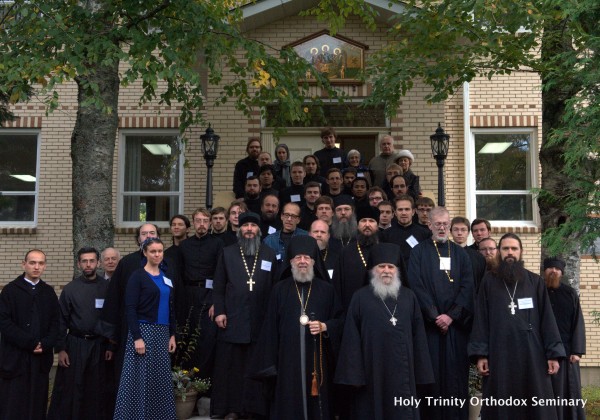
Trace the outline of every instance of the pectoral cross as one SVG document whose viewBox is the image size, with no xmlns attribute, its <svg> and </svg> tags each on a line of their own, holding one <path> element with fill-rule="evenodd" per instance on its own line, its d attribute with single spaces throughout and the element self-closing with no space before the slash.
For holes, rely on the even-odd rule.
<svg viewBox="0 0 600 420">
<path fill-rule="evenodd" d="M 511 303 L 507 306 L 510 308 L 512 316 L 513 315 L 515 315 L 515 307 L 516 309 L 517 305 L 515 305 L 514 301 L 511 300 Z"/>
<path fill-rule="evenodd" d="M 392 326 L 396 326 L 397 320 L 393 315 L 390 319 L 390 322 L 394 325 Z"/>
<path fill-rule="evenodd" d="M 246 283 L 249 285 L 249 289 L 252 293 L 253 289 L 253 285 L 256 284 L 252 279 L 252 277 L 250 277 L 248 282 Z"/>
</svg>

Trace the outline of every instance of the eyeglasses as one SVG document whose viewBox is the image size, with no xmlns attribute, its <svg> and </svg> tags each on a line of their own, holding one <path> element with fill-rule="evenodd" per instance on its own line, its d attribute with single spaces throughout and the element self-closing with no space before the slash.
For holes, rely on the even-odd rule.
<svg viewBox="0 0 600 420">
<path fill-rule="evenodd" d="M 484 252 L 491 253 L 497 250 L 497 248 L 491 247 L 487 248 L 479 248 L 480 253 L 481 252 Z"/>
<path fill-rule="evenodd" d="M 301 216 L 295 214 L 285 213 L 283 213 L 282 216 L 282 218 L 287 219 L 297 219 Z"/>
<path fill-rule="evenodd" d="M 450 225 L 450 223 L 449 223 L 435 222 L 437 223 L 432 223 L 435 228 L 442 228 L 448 229 Z"/>
</svg>

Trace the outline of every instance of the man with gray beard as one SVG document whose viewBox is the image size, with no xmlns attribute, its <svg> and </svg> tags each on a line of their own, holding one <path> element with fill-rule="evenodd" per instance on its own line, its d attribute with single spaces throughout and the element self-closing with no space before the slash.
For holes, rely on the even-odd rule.
<svg viewBox="0 0 600 420">
<path fill-rule="evenodd" d="M 213 295 L 215 310 L 215 321 L 218 327 L 215 364 L 213 378 L 213 390 L 211 401 L 211 414 L 228 418 L 236 418 L 243 415 L 266 415 L 267 408 L 260 382 L 246 378 L 250 357 L 254 349 L 263 322 L 269 296 L 275 277 L 277 261 L 275 251 L 261 243 L 260 216 L 252 211 L 239 215 L 239 229 L 237 233 L 237 243 L 224 248 L 219 258 L 214 277 Z"/>
<path fill-rule="evenodd" d="M 373 246 L 369 261 L 369 272 L 370 284 L 357 291 L 352 298 L 346 318 L 340 353 L 336 370 L 335 383 L 352 386 L 344 396 L 345 401 L 350 401 L 350 417 L 358 419 L 390 419 L 419 418 L 418 404 L 394 404 L 395 400 L 399 395 L 406 399 L 417 398 L 416 386 L 434 382 L 433 374 L 421 312 L 416 296 L 410 289 L 401 286 L 400 272 L 395 263 L 402 261 L 399 245 L 383 243 Z"/>
<path fill-rule="evenodd" d="M 320 256 L 316 240 L 309 236 L 296 236 L 291 239 L 287 255 L 286 266 L 282 272 L 282 279 L 273 288 L 261 334 L 254 356 L 252 376 L 263 381 L 273 387 L 269 414 L 271 419 L 332 419 L 330 388 L 334 366 L 329 364 L 336 353 L 342 332 L 342 311 L 332 285 L 327 280 L 323 265 L 319 264 Z"/>
</svg>

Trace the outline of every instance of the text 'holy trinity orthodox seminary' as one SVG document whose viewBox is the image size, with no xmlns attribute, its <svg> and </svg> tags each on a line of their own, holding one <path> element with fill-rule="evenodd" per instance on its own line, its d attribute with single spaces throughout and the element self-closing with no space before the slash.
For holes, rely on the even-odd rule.
<svg viewBox="0 0 600 420">
<path fill-rule="evenodd" d="M 394 397 L 394 405 L 406 407 L 410 406 L 417 408 L 422 404 L 426 406 L 441 407 L 464 407 L 468 399 L 469 405 L 496 406 L 505 406 L 524 407 L 531 406 L 535 407 L 554 406 L 558 407 L 569 406 L 581 406 L 583 409 L 587 403 L 587 399 L 571 398 L 540 398 L 535 396 L 530 399 L 524 398 L 500 398 L 488 397 L 484 398 L 473 395 L 470 399 L 453 397 L 449 398 L 433 397 L 428 396 L 423 398 L 409 397 Z"/>
</svg>

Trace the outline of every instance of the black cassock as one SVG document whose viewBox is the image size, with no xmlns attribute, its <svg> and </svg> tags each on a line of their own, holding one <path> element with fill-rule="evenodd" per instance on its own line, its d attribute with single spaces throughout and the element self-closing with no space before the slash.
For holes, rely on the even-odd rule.
<svg viewBox="0 0 600 420">
<path fill-rule="evenodd" d="M 53 361 L 53 347 L 58 339 L 60 310 L 54 289 L 41 279 L 34 288 L 21 276 L 5 286 L 0 294 L 0 419 L 13 419 L 28 420 L 45 419 L 48 398 L 49 376 Z M 44 353 L 38 354 L 32 353 L 40 342 Z"/>
<path fill-rule="evenodd" d="M 565 398 L 573 400 L 581 398 L 581 383 L 579 363 L 570 363 L 569 356 L 574 355 L 582 356 L 586 350 L 585 326 L 579 299 L 575 290 L 567 285 L 561 284 L 557 289 L 548 288 L 549 297 L 567 357 L 560 361 L 560 367 L 559 372 L 551 377 L 555 397 Z M 581 405 L 570 406 L 558 407 L 558 415 L 560 420 L 575 419 L 585 419 L 585 410 Z"/>
<path fill-rule="evenodd" d="M 261 245 L 256 258 L 252 256 L 244 256 L 247 265 L 244 265 L 239 244 L 224 247 L 215 271 L 213 296 L 215 308 L 214 316 L 227 315 L 226 329 L 218 328 L 215 364 L 213 379 L 213 390 L 211 398 L 211 413 L 227 415 L 229 412 L 266 414 L 266 406 L 261 383 L 245 377 L 249 369 L 249 360 L 257 342 L 267 309 L 267 305 L 277 269 L 276 252 L 266 245 Z M 253 273 L 251 291 L 248 272 Z"/>
<path fill-rule="evenodd" d="M 270 404 L 270 419 L 321 419 L 329 419 L 333 417 L 329 388 L 334 368 L 334 357 L 338 350 L 342 327 L 342 310 L 332 285 L 328 282 L 315 278 L 312 282 L 312 288 L 308 296 L 311 283 L 297 283 L 290 276 L 275 285 L 271 294 L 268 310 L 254 356 L 251 376 L 264 381 L 273 389 Z M 318 336 L 311 335 L 308 326 L 302 326 L 299 321 L 301 310 L 298 289 L 304 303 L 308 297 L 306 314 L 314 313 L 314 319 L 323 322 L 327 325 L 327 331 L 322 334 L 322 344 Z M 318 382 L 323 384 L 319 387 L 320 396 L 311 396 L 312 373 L 316 366 L 318 374 Z"/>
<path fill-rule="evenodd" d="M 451 259 L 450 279 L 445 271 L 440 269 L 440 259 L 431 239 L 427 239 L 415 246 L 410 255 L 408 274 L 408 281 L 419 302 L 423 315 L 428 344 L 436 382 L 420 391 L 421 396 L 428 396 L 450 398 L 468 398 L 468 378 L 469 364 L 467 349 L 473 310 L 473 281 L 471 260 L 461 247 L 450 241 L 437 244 L 440 256 Z M 420 406 L 422 417 L 428 420 L 439 419 L 466 419 L 468 415 L 468 404 L 463 407 L 451 406 L 442 407 L 431 404 L 427 406 L 424 401 Z M 442 314 L 450 316 L 453 320 L 446 334 L 442 334 L 435 323 L 436 317 Z"/>
<path fill-rule="evenodd" d="M 543 279 L 529 271 L 517 284 L 514 300 L 516 306 L 514 316 L 509 308 L 511 301 L 506 287 L 513 293 L 514 285 L 506 286 L 505 282 L 497 278 L 494 273 L 488 272 L 483 278 L 476 304 L 474 324 L 469 344 L 469 355 L 475 363 L 479 357 L 487 357 L 490 374 L 483 379 L 483 397 L 529 399 L 527 407 L 507 406 L 482 406 L 482 419 L 541 419 L 548 420 L 557 418 L 556 407 L 534 406 L 532 398 L 554 398 L 548 367 L 547 360 L 564 358 L 565 354 Z M 530 307 L 532 303 L 533 308 L 519 309 L 524 306 Z M 531 302 L 522 300 L 531 298 Z"/>
<path fill-rule="evenodd" d="M 347 312 L 339 358 L 335 378 L 336 383 L 358 387 L 351 396 L 346 395 L 346 399 L 351 405 L 351 419 L 419 419 L 419 411 L 415 405 L 399 406 L 394 404 L 395 398 L 416 398 L 416 385 L 432 383 L 434 379 L 420 307 L 414 294 L 409 288 L 401 288 L 397 300 L 386 298 L 387 311 L 382 300 L 374 294 L 371 286 L 365 286 L 354 294 Z M 390 320 L 390 311 L 397 320 L 395 326 Z"/>
</svg>

